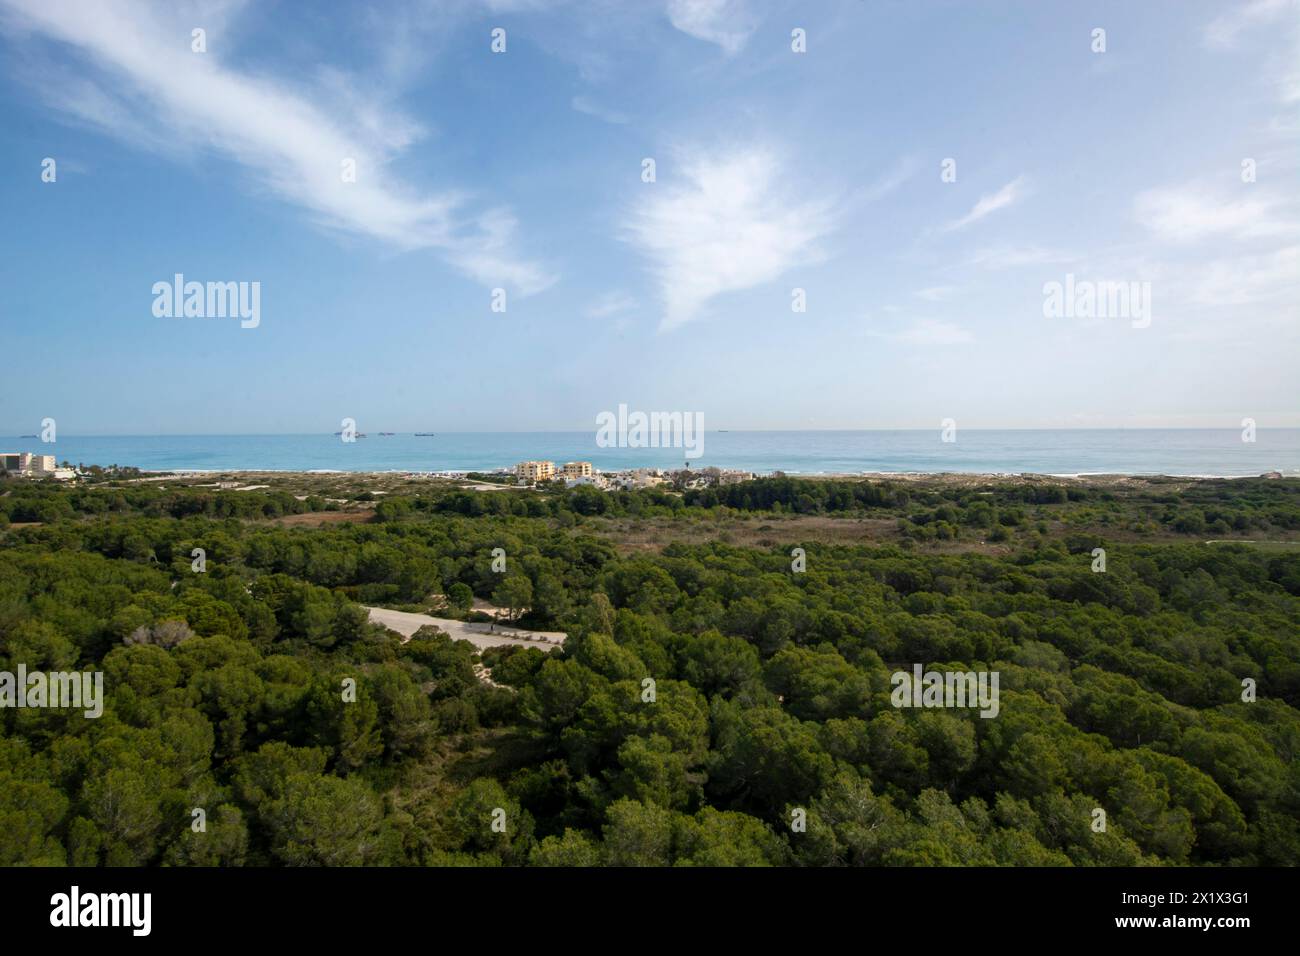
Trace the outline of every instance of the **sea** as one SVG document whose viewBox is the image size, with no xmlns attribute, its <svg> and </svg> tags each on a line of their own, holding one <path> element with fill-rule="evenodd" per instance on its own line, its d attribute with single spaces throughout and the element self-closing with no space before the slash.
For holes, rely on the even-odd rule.
<svg viewBox="0 0 1300 956">
<path fill-rule="evenodd" d="M 36 438 L 0 440 L 0 451 L 54 454 L 59 463 L 131 466 L 147 471 L 318 471 L 415 473 L 485 471 L 510 468 L 522 460 L 589 461 L 598 469 L 717 467 L 767 474 L 814 475 L 877 473 L 968 473 L 1074 475 L 1103 474 L 1240 477 L 1277 471 L 1286 476 L 1300 476 L 1300 429 L 1258 429 L 1248 442 L 1239 429 L 1149 429 L 959 430 L 946 442 L 940 430 L 782 431 L 705 431 L 699 456 L 688 459 L 681 448 L 600 447 L 593 432 L 451 432 L 429 435 L 368 433 L 352 442 L 328 434 L 119 436 L 59 436 L 53 444 Z"/>
</svg>

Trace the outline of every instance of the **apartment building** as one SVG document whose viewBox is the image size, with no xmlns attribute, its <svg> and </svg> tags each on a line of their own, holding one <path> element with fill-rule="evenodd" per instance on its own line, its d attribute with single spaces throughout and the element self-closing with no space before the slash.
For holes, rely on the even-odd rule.
<svg viewBox="0 0 1300 956">
<path fill-rule="evenodd" d="M 34 477 L 64 477 L 69 470 L 57 468 L 57 458 L 52 455 L 38 455 L 22 452 L 17 453 L 0 453 L 0 470 L 12 474 Z"/>
<path fill-rule="evenodd" d="M 515 472 L 517 478 L 530 481 L 543 481 L 552 479 L 555 475 L 555 466 L 553 462 L 547 461 L 525 461 L 516 465 Z"/>
<path fill-rule="evenodd" d="M 752 472 L 733 470 L 722 470 L 718 476 L 718 485 L 729 485 L 754 480 L 756 476 Z"/>
<path fill-rule="evenodd" d="M 562 476 L 566 479 L 589 478 L 594 475 L 594 470 L 591 462 L 565 462 L 561 469 Z"/>
<path fill-rule="evenodd" d="M 52 473 L 56 468 L 56 457 L 51 455 L 37 455 L 24 452 L 20 453 L 6 453 L 0 454 L 0 469 L 14 473 L 30 473 L 47 474 Z"/>
</svg>

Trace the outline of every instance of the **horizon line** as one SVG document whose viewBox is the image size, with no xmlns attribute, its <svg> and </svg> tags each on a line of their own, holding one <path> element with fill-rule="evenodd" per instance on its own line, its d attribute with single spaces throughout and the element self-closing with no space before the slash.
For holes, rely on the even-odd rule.
<svg viewBox="0 0 1300 956">
<path fill-rule="evenodd" d="M 1205 425 L 1170 425 L 1166 426 L 1063 426 L 1043 427 L 961 426 L 960 432 L 1015 432 L 1216 431 L 1235 432 L 1241 430 L 1241 426 Z M 174 438 L 313 437 L 337 437 L 337 432 L 285 431 L 281 432 L 169 432 L 147 433 L 86 433 L 65 435 L 66 439 L 103 438 Z M 812 428 L 736 428 L 704 429 L 703 434 L 732 432 L 754 434 L 799 433 L 927 432 L 942 429 L 942 425 L 919 427 Z M 589 434 L 594 429 L 460 430 L 447 430 L 427 433 L 427 438 L 445 435 L 514 435 Z M 1256 431 L 1300 431 L 1300 425 L 1279 425 L 1275 426 L 1256 426 Z M 0 436 L 0 440 L 27 440 L 40 437 L 34 434 Z M 416 436 L 414 431 L 385 432 L 382 437 Z M 381 430 L 357 433 L 380 436 Z M 42 444 L 58 444 L 58 439 Z"/>
</svg>

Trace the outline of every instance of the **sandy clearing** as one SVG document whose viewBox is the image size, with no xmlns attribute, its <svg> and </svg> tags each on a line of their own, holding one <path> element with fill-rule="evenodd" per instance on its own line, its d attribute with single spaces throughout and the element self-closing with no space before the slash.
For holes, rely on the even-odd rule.
<svg viewBox="0 0 1300 956">
<path fill-rule="evenodd" d="M 370 621 L 381 624 L 408 639 L 422 626 L 432 625 L 447 633 L 455 640 L 467 640 L 479 648 L 510 645 L 532 646 L 547 652 L 562 644 L 567 636 L 564 632 L 531 631 L 499 625 L 479 624 L 449 619 L 438 618 L 428 615 L 367 606 Z"/>
<path fill-rule="evenodd" d="M 285 527 L 317 526 L 330 524 L 349 523 L 368 523 L 374 520 L 374 511 L 367 509 L 356 511 L 329 511 L 307 512 L 270 519 L 271 523 Z"/>
</svg>

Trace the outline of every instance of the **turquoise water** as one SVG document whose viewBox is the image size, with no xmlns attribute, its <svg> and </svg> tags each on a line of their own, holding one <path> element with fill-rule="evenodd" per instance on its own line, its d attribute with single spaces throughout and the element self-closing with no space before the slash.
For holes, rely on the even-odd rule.
<svg viewBox="0 0 1300 956">
<path fill-rule="evenodd" d="M 1253 443 L 1243 442 L 1237 429 L 1101 430 L 960 430 L 954 443 L 941 442 L 938 428 L 923 430 L 859 431 L 738 431 L 705 433 L 702 456 L 690 460 L 691 468 L 713 466 L 795 474 L 878 472 L 929 472 L 1085 474 L 1089 473 L 1247 476 L 1275 470 L 1300 476 L 1300 429 L 1260 429 Z M 681 467 L 686 459 L 681 449 L 598 448 L 595 432 L 448 433 L 425 438 L 403 433 L 389 437 L 369 436 L 348 444 L 331 435 L 292 435 L 59 437 L 57 443 L 43 444 L 37 439 L 0 439 L 0 452 L 23 451 L 55 455 L 61 463 L 134 466 L 146 470 L 427 471 L 486 470 L 510 466 L 525 459 L 586 460 L 605 470 L 639 467 Z"/>
</svg>

